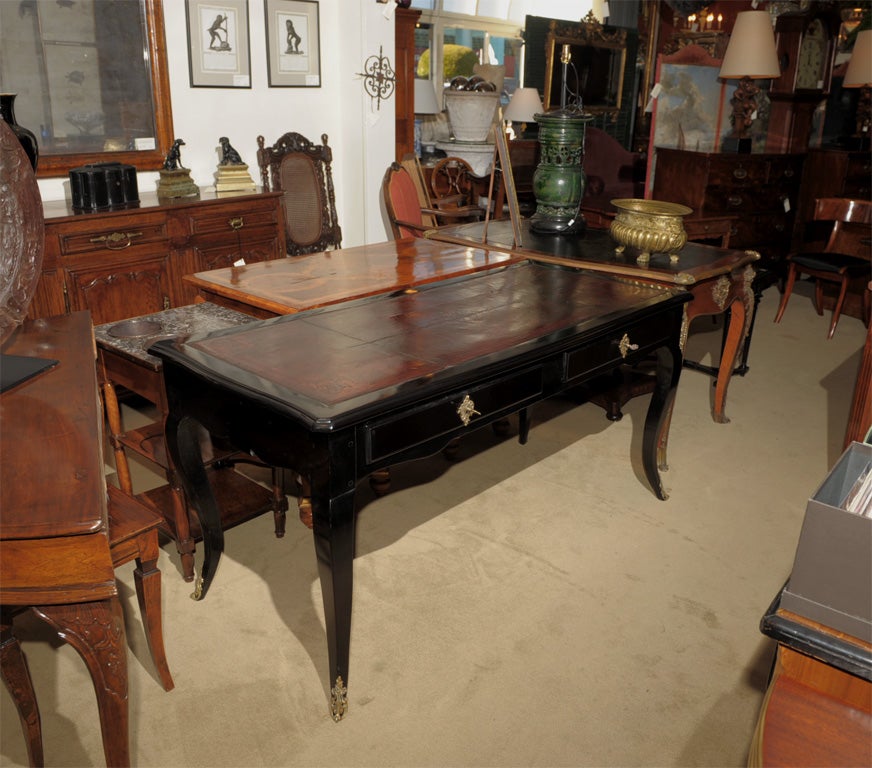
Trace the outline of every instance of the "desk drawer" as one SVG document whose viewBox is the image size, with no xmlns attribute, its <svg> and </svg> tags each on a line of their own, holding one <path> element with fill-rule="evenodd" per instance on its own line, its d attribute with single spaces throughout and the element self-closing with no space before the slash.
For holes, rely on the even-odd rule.
<svg viewBox="0 0 872 768">
<path fill-rule="evenodd" d="M 465 427 L 457 410 L 465 400 L 477 413 L 470 415 L 468 427 L 476 428 L 476 422 L 491 418 L 496 414 L 504 415 L 519 410 L 530 402 L 540 398 L 543 391 L 543 367 L 537 367 L 519 372 L 514 372 L 503 377 L 468 389 L 461 389 L 436 401 L 424 404 L 419 408 L 368 425 L 366 437 L 366 462 L 379 461 L 399 452 L 441 437 L 448 438 L 452 433 L 462 431 Z"/>
<path fill-rule="evenodd" d="M 626 331 L 626 335 L 605 337 L 581 350 L 568 351 L 564 357 L 564 379 L 566 383 L 572 383 L 599 374 L 604 368 L 612 367 L 618 363 L 626 362 L 668 342 L 670 337 L 670 324 L 664 318 L 652 321 L 640 322 L 632 326 Z M 626 355 L 622 354 L 622 338 L 626 338 Z"/>
</svg>

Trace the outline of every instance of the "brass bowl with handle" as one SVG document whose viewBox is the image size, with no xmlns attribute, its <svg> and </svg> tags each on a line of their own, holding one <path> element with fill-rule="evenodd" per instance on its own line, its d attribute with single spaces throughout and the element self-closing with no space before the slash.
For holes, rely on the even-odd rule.
<svg viewBox="0 0 872 768">
<path fill-rule="evenodd" d="M 610 226 L 610 235 L 619 244 L 615 252 L 622 253 L 628 245 L 640 251 L 636 261 L 640 264 L 648 264 L 652 253 L 668 253 L 672 262 L 678 261 L 678 253 L 687 241 L 687 235 L 683 225 L 683 217 L 692 213 L 692 209 L 686 206 L 669 202 L 641 199 L 615 199 L 610 202 L 619 211 Z"/>
</svg>

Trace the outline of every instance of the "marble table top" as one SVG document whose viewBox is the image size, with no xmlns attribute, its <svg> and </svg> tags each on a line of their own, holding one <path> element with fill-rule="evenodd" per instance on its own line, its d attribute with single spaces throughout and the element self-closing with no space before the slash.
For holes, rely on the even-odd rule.
<svg viewBox="0 0 872 768">
<path fill-rule="evenodd" d="M 98 346 L 118 354 L 140 364 L 146 364 L 157 371 L 161 366 L 161 360 L 148 352 L 148 348 L 159 339 L 180 338 L 194 334 L 207 333 L 254 321 L 254 317 L 208 302 L 204 302 L 165 310 L 150 314 L 95 326 L 94 335 Z"/>
</svg>

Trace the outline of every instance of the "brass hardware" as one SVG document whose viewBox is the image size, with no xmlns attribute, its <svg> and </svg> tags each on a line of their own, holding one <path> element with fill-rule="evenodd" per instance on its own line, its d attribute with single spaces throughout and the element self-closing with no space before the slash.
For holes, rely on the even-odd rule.
<svg viewBox="0 0 872 768">
<path fill-rule="evenodd" d="M 112 232 L 112 234 L 91 238 L 89 242 L 97 244 L 100 243 L 105 244 L 106 248 L 112 250 L 121 250 L 130 246 L 133 238 L 142 236 L 143 232 Z"/>
<path fill-rule="evenodd" d="M 331 714 L 334 721 L 338 722 L 346 714 L 348 706 L 347 701 L 347 689 L 341 675 L 336 678 L 335 685 L 331 688 Z"/>
<path fill-rule="evenodd" d="M 784 172 L 784 177 L 788 178 L 792 178 L 794 175 L 794 170 L 791 168 L 786 168 Z"/>
<path fill-rule="evenodd" d="M 633 199 L 617 199 L 611 201 L 613 206 L 618 209 L 618 213 L 610 225 L 610 235 L 617 244 L 616 253 L 623 253 L 625 247 L 630 246 L 639 250 L 637 262 L 641 264 L 649 263 L 651 253 L 670 253 L 670 260 L 677 261 L 677 254 L 686 243 L 687 237 L 683 224 L 682 217 L 692 213 L 692 209 L 678 204 L 653 200 Z"/>
<path fill-rule="evenodd" d="M 629 351 L 634 351 L 639 349 L 639 345 L 631 343 L 627 334 L 625 333 L 621 339 L 619 343 L 619 350 L 622 358 L 626 358 Z"/>
<path fill-rule="evenodd" d="M 737 167 L 733 172 L 733 176 L 737 179 L 744 179 L 747 177 L 748 173 L 746 169 L 742 167 Z"/>
<path fill-rule="evenodd" d="M 165 294 L 163 297 L 163 309 L 166 310 L 170 309 L 171 306 L 169 297 Z"/>
<path fill-rule="evenodd" d="M 196 581 L 194 591 L 191 595 L 192 600 L 201 600 L 203 593 L 203 580 L 200 576 Z"/>
<path fill-rule="evenodd" d="M 727 202 L 729 206 L 736 207 L 740 207 L 743 203 L 743 198 L 738 195 L 732 195 L 727 198 Z"/>
<path fill-rule="evenodd" d="M 65 314 L 70 314 L 71 310 L 70 300 L 68 287 L 65 281 L 63 287 L 63 298 L 65 310 Z"/>
<path fill-rule="evenodd" d="M 724 310 L 730 292 L 731 284 L 730 279 L 723 275 L 712 285 L 712 298 L 722 312 Z"/>
<path fill-rule="evenodd" d="M 235 217 L 228 220 L 228 224 L 231 229 L 235 231 L 240 229 L 244 226 L 244 222 L 243 217 Z"/>
<path fill-rule="evenodd" d="M 468 426 L 472 416 L 482 414 L 475 409 L 474 401 L 466 394 L 456 411 L 460 419 L 464 426 Z"/>
</svg>

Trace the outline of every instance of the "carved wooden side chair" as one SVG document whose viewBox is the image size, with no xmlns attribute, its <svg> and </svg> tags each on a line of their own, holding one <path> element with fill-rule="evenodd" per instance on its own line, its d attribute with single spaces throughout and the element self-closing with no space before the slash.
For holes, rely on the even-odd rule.
<svg viewBox="0 0 872 768">
<path fill-rule="evenodd" d="M 298 133 L 289 132 L 280 137 L 272 147 L 266 147 L 263 135 L 257 138 L 258 149 L 257 156 L 264 190 L 283 191 L 283 203 L 287 240 L 287 253 L 292 256 L 340 248 L 342 237 L 337 215 L 331 165 L 332 153 L 326 134 L 322 134 L 319 146 Z"/>
<path fill-rule="evenodd" d="M 872 220 L 872 202 L 842 198 L 818 198 L 815 205 L 814 220 L 835 222 L 823 252 L 799 252 L 788 255 L 789 268 L 781 301 L 774 322 L 781 320 L 798 276 L 804 273 L 815 279 L 814 307 L 819 315 L 823 315 L 823 282 L 836 283 L 839 287 L 827 338 L 833 338 L 850 284 L 865 279 L 867 283 L 871 269 L 869 237 Z M 863 322 L 868 326 L 870 321 L 870 296 L 868 290 L 862 289 Z"/>
</svg>

